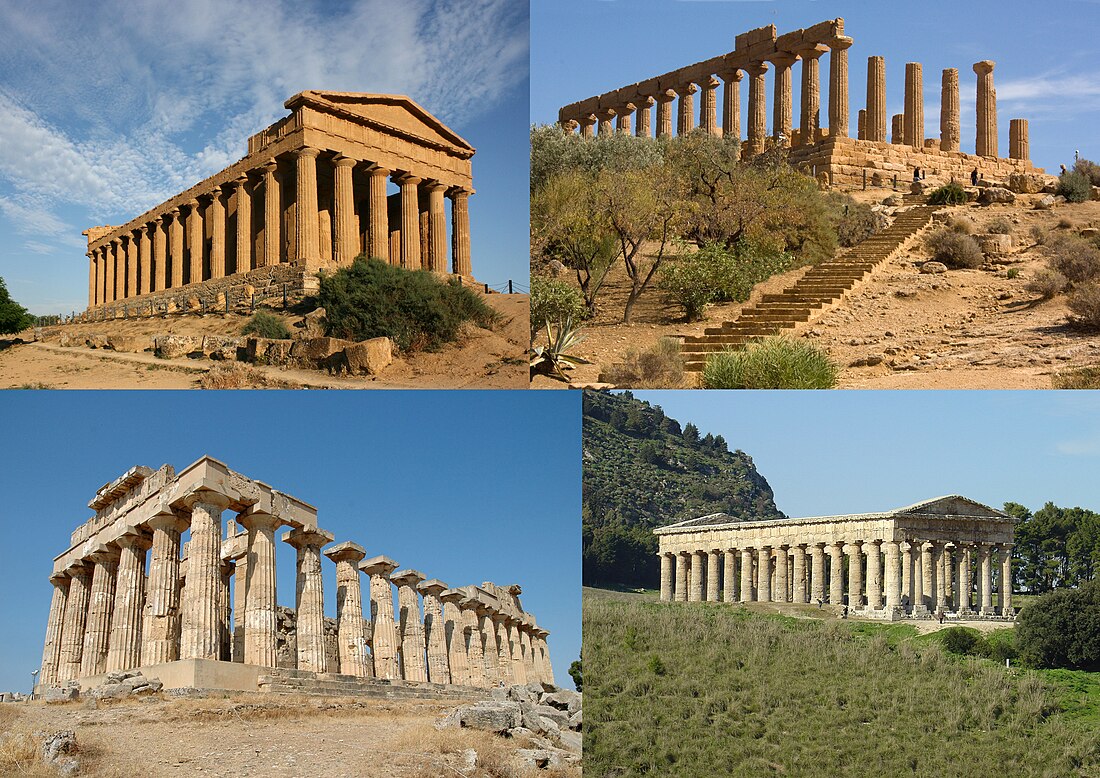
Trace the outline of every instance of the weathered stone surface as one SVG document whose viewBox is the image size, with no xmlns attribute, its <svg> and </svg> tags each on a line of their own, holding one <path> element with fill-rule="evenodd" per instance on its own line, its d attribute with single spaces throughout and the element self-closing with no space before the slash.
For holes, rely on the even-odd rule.
<svg viewBox="0 0 1100 778">
<path fill-rule="evenodd" d="M 980 248 L 987 257 L 998 257 L 1005 256 L 1012 253 L 1014 243 L 1011 235 L 1003 234 L 985 234 L 976 237 Z"/>
<path fill-rule="evenodd" d="M 319 338 L 325 336 L 325 324 L 326 310 L 322 307 L 320 307 L 305 315 L 302 321 L 298 325 L 300 331 L 295 334 L 295 339 L 302 339 Z"/>
<path fill-rule="evenodd" d="M 53 768 L 60 776 L 74 776 L 79 774 L 81 765 L 79 759 L 75 754 L 77 747 L 75 732 L 71 730 L 61 730 L 45 736 L 42 747 L 42 761 L 49 767 Z"/>
<path fill-rule="evenodd" d="M 503 733 L 520 726 L 523 722 L 519 703 L 493 700 L 462 707 L 455 710 L 448 718 L 448 723 L 452 722 L 458 726 L 494 732 Z"/>
<path fill-rule="evenodd" d="M 1055 196 L 1048 194 L 1036 201 L 1034 208 L 1037 210 L 1049 210 L 1053 208 L 1055 204 Z"/>
<path fill-rule="evenodd" d="M 347 362 L 348 372 L 353 375 L 378 375 L 393 362 L 393 341 L 387 337 L 379 337 L 355 343 L 345 348 L 344 352 Z"/>
<path fill-rule="evenodd" d="M 329 368 L 334 356 L 343 360 L 343 352 L 352 342 L 330 337 L 317 337 L 295 341 L 290 352 L 290 357 L 297 364 L 303 367 L 318 369 Z"/>
<path fill-rule="evenodd" d="M 1010 191 L 1002 187 L 988 187 L 983 189 L 978 199 L 979 203 L 984 205 L 995 204 L 1010 204 L 1015 202 L 1016 196 Z"/>
<path fill-rule="evenodd" d="M 155 348 L 156 356 L 166 359 L 170 359 L 183 357 L 201 349 L 201 339 L 192 336 L 170 335 L 162 335 L 155 338 Z"/>
<path fill-rule="evenodd" d="M 583 742 L 582 733 L 568 730 L 563 730 L 559 736 L 559 741 L 564 748 L 578 754 L 582 752 Z"/>
<path fill-rule="evenodd" d="M 900 195 L 895 194 L 887 197 L 882 201 L 882 205 L 890 207 L 898 207 L 904 205 L 904 198 Z"/>
<path fill-rule="evenodd" d="M 559 709 L 550 705 L 542 704 L 534 705 L 534 713 L 538 716 L 551 721 L 560 728 L 568 728 L 569 724 L 569 715 L 567 711 L 563 709 Z"/>
<path fill-rule="evenodd" d="M 551 706 L 559 710 L 565 710 L 572 713 L 580 710 L 582 705 L 582 695 L 575 691 L 562 689 L 555 692 L 544 694 L 541 699 L 541 703 L 545 705 Z"/>
<path fill-rule="evenodd" d="M 217 360 L 237 360 L 238 350 L 242 344 L 242 338 L 213 335 L 205 335 L 202 340 L 201 350 L 204 356 Z"/>
<path fill-rule="evenodd" d="M 935 261 L 930 261 L 922 264 L 920 268 L 920 272 L 926 274 L 939 274 L 946 273 L 948 268 L 945 264 Z"/>
<path fill-rule="evenodd" d="M 248 337 L 245 346 L 245 359 L 252 363 L 280 366 L 288 364 L 290 359 L 291 350 L 294 344 L 293 340 L 279 340 L 256 337 Z"/>
<path fill-rule="evenodd" d="M 42 697 L 45 703 L 60 703 L 74 701 L 79 698 L 80 688 L 76 683 L 60 687 L 51 687 L 44 689 Z"/>
<path fill-rule="evenodd" d="M 152 345 L 150 338 L 141 336 L 113 335 L 106 338 L 106 345 L 111 349 L 118 352 L 138 353 L 148 350 Z"/>
<path fill-rule="evenodd" d="M 1018 173 L 1013 173 L 1008 176 L 1006 186 L 1010 191 L 1020 194 L 1029 194 L 1040 193 L 1048 183 L 1048 176 L 1038 174 Z"/>
</svg>

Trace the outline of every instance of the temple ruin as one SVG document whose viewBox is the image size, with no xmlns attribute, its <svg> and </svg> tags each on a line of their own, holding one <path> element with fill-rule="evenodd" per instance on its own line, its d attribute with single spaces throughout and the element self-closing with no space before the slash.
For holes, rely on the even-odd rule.
<svg viewBox="0 0 1100 778">
<path fill-rule="evenodd" d="M 238 473 L 208 456 L 177 472 L 168 464 L 155 471 L 139 465 L 100 489 L 88 505 L 96 514 L 72 533 L 70 547 L 55 558 L 50 582 L 54 585 L 39 682 L 42 688 L 74 681 L 93 687 L 108 673 L 140 668 L 144 676 L 160 678 L 165 687 L 252 690 L 337 688 L 349 691 L 372 685 L 402 686 L 443 694 L 452 686 L 482 688 L 534 682 L 554 684 L 546 631 L 521 607 L 519 585 L 499 586 L 492 583 L 453 587 L 381 555 L 368 558 L 364 548 L 349 540 L 332 545 L 334 535 L 318 527 L 315 507 Z M 276 605 L 276 532 L 286 526 L 280 539 L 296 549 L 297 590 L 294 610 Z M 323 559 L 335 564 L 336 619 L 325 618 Z M 227 509 L 235 516 L 222 523 Z"/>
<path fill-rule="evenodd" d="M 104 226 L 87 229 L 89 267 L 88 319 L 196 309 L 200 300 L 220 307 L 228 301 L 314 288 L 317 270 L 349 265 L 360 252 L 409 269 L 448 270 L 448 247 L 445 197 L 451 200 L 450 268 L 454 275 L 471 276 L 468 198 L 473 193 L 471 167 L 473 147 L 407 96 L 306 90 L 285 101 L 291 114 L 249 138 L 245 158 L 120 226 Z M 388 194 L 389 181 L 399 186 L 399 192 Z"/>
<path fill-rule="evenodd" d="M 789 162 L 831 185 L 852 186 L 909 176 L 917 166 L 932 176 L 968 181 L 974 169 L 985 179 L 1003 180 L 1013 173 L 1041 173 L 1029 161 L 1028 120 L 1011 119 L 1008 158 L 998 156 L 998 125 L 992 61 L 984 60 L 973 65 L 976 76 L 976 154 L 960 152 L 959 70 L 950 67 L 942 72 L 940 138 L 925 138 L 923 73 L 920 62 L 905 64 L 904 113 L 887 122 L 885 57 L 869 56 L 865 109 L 859 109 L 856 138 L 850 138 L 848 51 L 854 40 L 846 35 L 842 17 L 777 36 L 774 24 L 737 35 L 733 51 L 560 108 L 559 124 L 586 137 L 613 132 L 631 133 L 632 119 L 636 136 L 651 137 L 651 113 L 656 105 L 656 137 L 672 137 L 672 114 L 676 103 L 676 131 L 680 136 L 696 129 L 694 95 L 700 94 L 699 128 L 712 135 L 734 138 L 741 144 L 742 159 L 762 153 L 770 141 L 789 148 Z M 829 53 L 828 125 L 821 125 L 820 59 Z M 796 128 L 792 108 L 792 67 L 801 60 L 801 102 Z M 748 75 L 747 138 L 742 142 L 741 84 Z M 774 67 L 771 132 L 768 128 L 766 75 Z M 718 87 L 722 87 L 721 124 L 718 118 Z"/>
<path fill-rule="evenodd" d="M 661 599 L 667 601 L 822 603 L 847 606 L 855 615 L 880 619 L 931 618 L 940 613 L 959 619 L 1013 619 L 1011 560 L 1015 519 L 1002 512 L 958 495 L 936 498 L 887 512 L 772 520 L 738 520 L 725 514 L 714 514 L 657 528 L 661 566 Z"/>
</svg>

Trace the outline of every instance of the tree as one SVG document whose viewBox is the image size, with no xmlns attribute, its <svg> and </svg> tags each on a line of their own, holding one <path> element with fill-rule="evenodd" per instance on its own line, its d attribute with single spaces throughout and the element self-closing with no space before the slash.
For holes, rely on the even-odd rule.
<svg viewBox="0 0 1100 778">
<path fill-rule="evenodd" d="M 692 423 L 688 422 L 683 429 L 683 435 L 684 439 L 690 442 L 697 442 L 700 437 L 698 427 Z"/>
<path fill-rule="evenodd" d="M 11 299 L 4 280 L 0 277 L 0 334 L 18 333 L 34 324 L 34 317 L 29 314 L 25 308 Z"/>
<path fill-rule="evenodd" d="M 1020 612 L 1017 628 L 1020 658 L 1027 665 L 1040 668 L 1061 668 L 1094 671 L 1100 670 L 1100 582 L 1092 581 L 1075 590 L 1058 590 L 1044 595 Z"/>
<path fill-rule="evenodd" d="M 574 682 L 577 691 L 582 692 L 582 661 L 579 659 L 571 663 L 568 672 Z"/>
</svg>

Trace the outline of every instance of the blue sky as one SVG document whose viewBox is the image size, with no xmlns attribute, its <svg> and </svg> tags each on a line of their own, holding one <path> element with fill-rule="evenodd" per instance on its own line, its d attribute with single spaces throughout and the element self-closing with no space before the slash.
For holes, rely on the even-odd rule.
<svg viewBox="0 0 1100 778">
<path fill-rule="evenodd" d="M 91 3 L 45 0 L 0 4 L 0 271 L 13 297 L 38 314 L 83 310 L 87 301 L 86 227 L 122 223 L 245 156 L 247 137 L 287 114 L 282 102 L 304 89 L 406 93 L 475 145 L 474 184 L 479 193 L 469 201 L 474 276 L 493 285 L 528 277 L 528 8 L 516 0 L 271 0 L 109 0 Z"/>
<path fill-rule="evenodd" d="M 558 684 L 572 686 L 566 669 L 580 653 L 580 393 L 471 391 L 347 393 L 333 392 L 6 392 L 0 405 L 0 425 L 5 442 L 0 471 L 0 622 L 6 625 L 0 647 L 0 690 L 25 690 L 39 663 L 51 594 L 49 577 L 53 557 L 68 548 L 70 532 L 92 515 L 86 505 L 97 489 L 135 465 L 184 467 L 205 454 L 318 507 L 318 525 L 334 533 L 337 541 L 354 540 L 371 555 L 383 554 L 451 585 L 521 583 L 523 604 L 551 634 L 548 639 Z M 278 543 L 278 604 L 294 607 L 294 548 Z M 335 616 L 335 566 L 324 561 L 326 612 Z"/>
<path fill-rule="evenodd" d="M 532 0 L 532 81 L 531 118 L 534 123 L 554 123 L 558 107 L 733 50 L 736 34 L 773 23 L 780 34 L 836 17 L 844 17 L 846 34 L 856 40 L 849 52 L 851 132 L 855 135 L 857 110 L 865 106 L 867 57 L 886 56 L 888 115 L 903 113 L 905 62 L 923 63 L 926 137 L 938 137 L 940 78 L 943 68 L 959 68 L 963 151 L 974 152 L 976 77 L 970 66 L 982 59 L 994 59 L 998 106 L 1000 153 L 1007 157 L 1009 118 L 1029 118 L 1031 153 L 1034 163 L 1057 174 L 1059 163 L 1072 164 L 1075 148 L 1092 160 L 1100 159 L 1100 80 L 1095 77 L 1100 46 L 1100 3 L 1095 0 L 1061 0 L 1044 4 L 1014 0 L 970 2 L 923 1 L 918 3 L 820 2 L 813 0 Z M 828 57 L 822 58 L 822 117 L 827 125 Z M 798 120 L 801 65 L 794 65 L 795 124 Z M 773 69 L 767 76 L 770 128 Z M 747 88 L 742 85 L 742 102 L 747 102 Z"/>
<path fill-rule="evenodd" d="M 738 448 L 749 454 L 774 491 L 777 506 L 790 517 L 829 515 L 885 510 L 948 494 L 960 494 L 1000 509 L 1009 500 L 1037 510 L 1046 502 L 1100 510 L 1100 394 L 1089 392 L 1005 391 L 688 392 L 636 391 L 634 396 L 660 406 L 682 424 L 695 423 L 702 433 L 722 434 L 731 450 Z"/>
</svg>

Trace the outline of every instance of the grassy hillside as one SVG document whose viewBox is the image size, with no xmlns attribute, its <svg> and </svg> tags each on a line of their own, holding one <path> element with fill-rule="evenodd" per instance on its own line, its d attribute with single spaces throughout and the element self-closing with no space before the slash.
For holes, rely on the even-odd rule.
<svg viewBox="0 0 1100 778">
<path fill-rule="evenodd" d="M 630 393 L 585 392 L 583 430 L 583 524 L 584 576 L 586 583 L 656 586 L 659 570 L 653 556 L 658 548 L 652 528 L 684 519 L 723 511 L 736 518 L 781 518 L 769 484 L 756 470 L 750 456 L 740 451 L 729 451 L 725 440 L 665 416 L 661 408 L 633 398 Z"/>
<path fill-rule="evenodd" d="M 584 663 L 586 687 L 585 775 L 604 777 L 674 775 L 678 778 L 775 775 L 850 776 L 885 775 L 954 776 L 1092 776 L 1100 774 L 1100 683 L 1092 673 L 1010 671 L 989 660 L 963 659 L 945 653 L 934 635 L 920 637 L 912 626 L 782 616 L 719 603 L 658 603 L 651 597 L 586 590 L 584 602 Z"/>
</svg>

